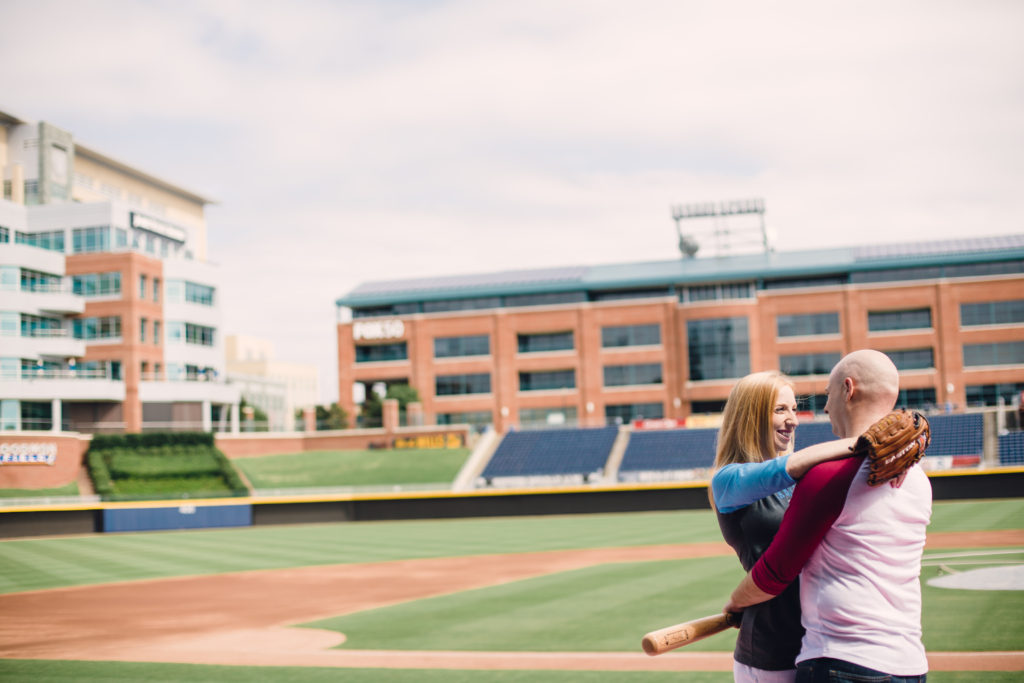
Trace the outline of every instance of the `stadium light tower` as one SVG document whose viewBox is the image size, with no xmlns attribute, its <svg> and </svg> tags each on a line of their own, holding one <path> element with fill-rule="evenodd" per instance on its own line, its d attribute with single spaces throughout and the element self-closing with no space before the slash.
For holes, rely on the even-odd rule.
<svg viewBox="0 0 1024 683">
<path fill-rule="evenodd" d="M 734 250 L 749 251 L 752 247 L 761 249 L 766 253 L 772 251 L 764 220 L 765 206 L 764 199 L 755 199 L 708 202 L 674 205 L 671 209 L 677 232 L 680 251 L 684 258 L 693 258 L 706 241 L 708 237 L 712 238 L 716 256 L 726 256 Z M 689 221 L 712 218 L 712 225 L 710 231 L 705 228 L 702 233 L 694 231 L 684 232 L 682 226 L 684 220 Z M 729 224 L 730 216 L 755 215 L 759 217 L 758 224 L 753 227 L 736 225 L 735 219 Z"/>
</svg>

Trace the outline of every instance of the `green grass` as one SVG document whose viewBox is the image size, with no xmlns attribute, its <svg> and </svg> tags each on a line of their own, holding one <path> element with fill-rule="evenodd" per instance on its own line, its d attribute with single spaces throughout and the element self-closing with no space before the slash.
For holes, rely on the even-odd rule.
<svg viewBox="0 0 1024 683">
<path fill-rule="evenodd" d="M 469 454 L 469 448 L 423 450 L 415 449 L 340 451 L 313 451 L 302 453 L 265 456 L 233 459 L 232 463 L 244 473 L 254 487 L 258 489 L 387 485 L 434 483 L 448 483 L 453 481 Z"/>
<path fill-rule="evenodd" d="M 19 498 L 77 496 L 81 494 L 77 482 L 71 482 L 71 483 L 58 487 L 38 489 L 16 489 L 10 488 L 6 489 L 0 488 L 0 498 Z"/>
<path fill-rule="evenodd" d="M 112 662 L 19 660 L 0 660 L 0 679 L 12 681 L 31 681 L 35 683 L 103 683 L 123 681 L 159 681 L 163 683 L 191 683 L 198 681 L 213 683 L 334 683 L 341 680 L 345 683 L 675 683 L 684 680 L 688 683 L 728 683 L 732 681 L 732 672 L 608 672 L 586 671 L 493 671 L 471 670 L 404 670 L 225 666 Z M 1009 683 L 1020 681 L 1020 672 L 934 672 L 928 674 L 929 683 Z"/>
<path fill-rule="evenodd" d="M 721 537 L 710 511 L 689 511 L 564 516 L 357 523 L 173 532 L 113 534 L 0 542 L 0 588 L 3 592 L 138 578 L 336 563 L 562 549 L 716 541 Z M 638 638 L 647 631 L 688 616 L 716 612 L 742 573 L 733 556 L 689 560 L 608 564 L 391 606 L 307 624 L 311 627 L 341 629 L 349 638 L 345 648 L 421 649 L 638 650 Z M 732 680 L 729 673 L 662 673 L 498 671 L 435 671 L 216 666 L 98 662 L 0 660 L 0 680 L 71 681 L 327 681 L 394 683 L 518 682 L 559 683 L 657 683 L 680 680 L 708 683 Z M 945 590 L 924 587 L 924 642 L 930 650 L 1020 649 L 1024 637 L 1022 592 Z M 931 531 L 963 531 L 1022 527 L 1024 499 L 936 503 Z M 930 672 L 929 681 L 998 683 L 1020 680 L 1020 672 Z M 690 645 L 691 650 L 730 650 L 733 631 Z M 927 567 L 925 579 L 938 569 Z"/>
</svg>

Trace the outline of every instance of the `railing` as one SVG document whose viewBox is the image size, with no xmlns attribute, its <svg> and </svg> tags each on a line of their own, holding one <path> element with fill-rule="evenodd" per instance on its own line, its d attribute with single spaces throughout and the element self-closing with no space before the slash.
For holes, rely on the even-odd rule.
<svg viewBox="0 0 1024 683">
<path fill-rule="evenodd" d="M 111 377 L 111 373 L 107 370 L 102 369 L 74 370 L 67 368 L 54 369 L 50 368 L 39 369 L 33 368 L 23 368 L 19 374 L 8 374 L 0 375 L 0 380 L 76 380 L 80 379 L 84 380 L 111 379 L 120 380 L 120 378 Z"/>
<path fill-rule="evenodd" d="M 34 338 L 47 338 L 66 337 L 70 336 L 70 331 L 65 328 L 35 328 L 27 331 L 23 330 L 20 336 Z"/>
</svg>

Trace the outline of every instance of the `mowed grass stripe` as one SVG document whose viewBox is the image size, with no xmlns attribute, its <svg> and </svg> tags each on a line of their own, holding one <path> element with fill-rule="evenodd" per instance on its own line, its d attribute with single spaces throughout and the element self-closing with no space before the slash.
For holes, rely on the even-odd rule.
<svg viewBox="0 0 1024 683">
<path fill-rule="evenodd" d="M 712 512 L 688 511 L 347 523 L 178 531 L 101 534 L 68 538 L 19 539 L 0 542 L 0 591 L 10 592 L 95 583 L 251 570 L 453 556 L 529 552 L 552 550 L 722 541 Z M 994 501 L 937 503 L 932 531 L 985 530 L 990 523 L 996 528 L 1019 528 L 1024 517 L 1024 499 Z"/>
<path fill-rule="evenodd" d="M 742 575 L 736 558 L 726 557 L 689 560 L 606 564 L 386 607 L 309 623 L 302 626 L 340 631 L 348 636 L 344 649 L 547 651 L 631 651 L 639 648 L 639 639 L 645 632 L 673 623 L 720 610 L 729 591 Z M 725 634 L 694 645 L 693 649 L 731 650 L 735 635 Z"/>
</svg>

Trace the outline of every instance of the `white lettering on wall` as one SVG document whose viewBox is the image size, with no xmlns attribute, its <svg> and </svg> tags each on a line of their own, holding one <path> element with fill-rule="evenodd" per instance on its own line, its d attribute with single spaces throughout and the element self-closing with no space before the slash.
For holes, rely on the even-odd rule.
<svg viewBox="0 0 1024 683">
<path fill-rule="evenodd" d="M 403 337 L 405 332 L 402 320 L 392 319 L 394 320 L 374 321 L 362 321 L 353 323 L 353 336 L 354 340 L 368 340 L 395 339 Z"/>
<path fill-rule="evenodd" d="M 21 464 L 36 464 L 55 465 L 57 453 L 57 443 L 32 443 L 26 442 L 24 443 L 0 443 L 0 465 Z"/>
</svg>

